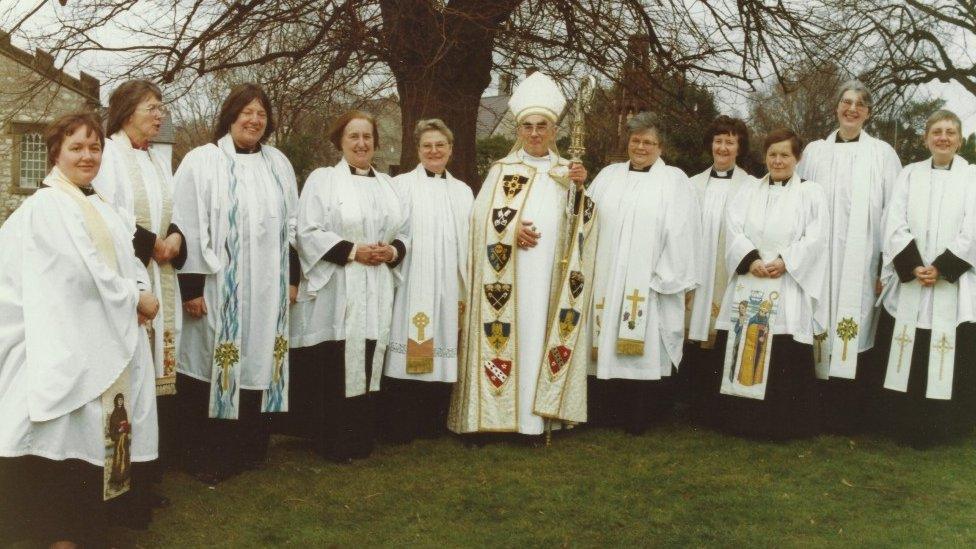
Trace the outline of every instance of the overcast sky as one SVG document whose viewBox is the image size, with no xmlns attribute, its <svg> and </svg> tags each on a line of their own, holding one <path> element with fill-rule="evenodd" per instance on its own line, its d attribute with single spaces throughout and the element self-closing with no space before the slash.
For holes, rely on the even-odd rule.
<svg viewBox="0 0 976 549">
<path fill-rule="evenodd" d="M 958 114 L 963 121 L 963 128 L 965 136 L 976 132 L 976 98 L 956 82 L 944 83 L 935 82 L 922 87 L 922 93 L 946 100 L 946 108 Z M 81 69 L 102 79 L 111 76 L 111 63 L 105 63 L 111 56 L 90 54 L 73 61 L 67 68 L 69 72 L 76 75 Z M 6 21 L 0 19 L 0 28 L 11 25 L 10 21 L 17 12 L 22 13 L 36 5 L 33 1 L 19 0 L 0 0 L 0 15 L 6 15 Z M 36 24 L 43 24 L 44 20 L 56 9 L 56 2 L 51 0 L 32 21 Z M 733 98 L 732 101 L 737 105 L 731 108 L 719 109 L 726 112 L 739 111 L 739 115 L 745 115 L 743 101 Z M 103 103 L 107 103 L 107 97 L 112 90 L 103 85 L 102 94 Z M 15 36 L 14 44 L 26 49 L 26 44 Z M 495 93 L 494 88 L 489 88 L 488 93 Z M 719 93 L 718 97 L 722 97 L 727 94 Z"/>
</svg>

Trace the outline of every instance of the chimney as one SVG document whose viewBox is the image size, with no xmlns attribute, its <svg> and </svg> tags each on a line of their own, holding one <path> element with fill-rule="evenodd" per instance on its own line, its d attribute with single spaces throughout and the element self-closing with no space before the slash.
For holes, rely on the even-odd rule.
<svg viewBox="0 0 976 549">
<path fill-rule="evenodd" d="M 54 62 L 53 56 L 49 53 L 38 48 L 35 52 L 35 65 L 40 69 L 49 69 L 53 68 Z"/>
</svg>

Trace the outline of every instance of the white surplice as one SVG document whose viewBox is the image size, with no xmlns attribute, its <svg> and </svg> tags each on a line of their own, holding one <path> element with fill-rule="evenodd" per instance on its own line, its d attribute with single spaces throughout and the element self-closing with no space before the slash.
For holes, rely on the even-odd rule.
<svg viewBox="0 0 976 549">
<path fill-rule="evenodd" d="M 796 174 L 785 184 L 770 184 L 768 175 L 761 179 L 746 182 L 735 196 L 728 200 L 726 211 L 727 244 L 726 259 L 730 280 L 716 325 L 719 330 L 729 330 L 737 277 L 736 270 L 743 259 L 755 249 L 766 263 L 782 256 L 786 268 L 779 291 L 776 314 L 773 320 L 772 335 L 790 334 L 797 343 L 813 344 L 813 334 L 822 332 L 827 320 L 827 308 L 824 302 L 827 289 L 828 263 L 826 257 L 829 218 L 823 188 L 815 182 L 802 180 Z"/>
<path fill-rule="evenodd" d="M 467 300 L 467 272 L 469 217 L 474 197 L 471 188 L 448 173 L 446 178 L 428 176 L 422 164 L 416 170 L 393 178 L 395 188 L 403 201 L 409 205 L 411 250 L 400 266 L 405 280 L 396 290 L 390 340 L 384 373 L 393 378 L 420 381 L 455 382 L 457 378 L 458 334 L 459 327 L 458 302 Z M 433 372 L 420 374 L 408 373 L 406 366 L 408 336 L 417 330 L 412 321 L 416 312 L 410 308 L 412 288 L 429 295 L 431 310 L 428 332 L 434 339 Z"/>
<path fill-rule="evenodd" d="M 727 200 L 740 189 L 743 183 L 754 179 L 744 170 L 735 165 L 730 179 L 711 177 L 712 167 L 690 178 L 691 183 L 697 194 L 701 215 L 700 266 L 699 285 L 694 294 L 690 318 L 688 339 L 695 341 L 708 341 L 710 329 L 714 326 L 711 319 L 717 318 L 718 311 L 724 298 L 727 277 L 725 266 L 725 248 L 719 244 L 727 242 L 728 235 L 724 227 Z M 720 273 L 726 273 L 722 280 L 716 280 Z"/>
<path fill-rule="evenodd" d="M 120 131 L 106 140 L 100 169 L 92 185 L 105 200 L 131 215 L 135 215 L 137 195 L 145 197 L 149 208 L 148 226 L 142 227 L 164 239 L 169 226 L 163 226 L 164 208 L 172 210 L 173 184 L 172 170 L 165 156 L 154 150 L 152 144 L 147 151 L 133 148 L 127 135 Z M 164 376 L 164 349 L 165 319 L 167 314 L 173 316 L 174 328 L 172 345 L 179 350 L 180 332 L 182 324 L 182 302 L 178 286 L 174 279 L 169 300 L 164 294 L 160 270 L 154 259 L 150 259 L 148 270 L 153 292 L 160 304 L 160 309 L 152 324 L 154 337 L 152 348 L 157 379 Z M 138 170 L 141 182 L 132 181 L 129 164 L 134 163 Z M 135 184 L 141 184 L 142 189 L 133 189 Z"/>
<path fill-rule="evenodd" d="M 828 257 L 830 262 L 828 287 L 830 298 L 827 328 L 837 327 L 839 317 L 839 298 L 842 280 L 859 281 L 861 298 L 856 351 L 863 352 L 873 347 L 877 323 L 877 299 L 875 283 L 880 274 L 884 209 L 889 201 L 896 177 L 901 169 L 901 163 L 894 149 L 887 143 L 862 132 L 856 142 L 837 142 L 837 131 L 833 131 L 826 139 L 813 141 L 804 150 L 796 171 L 801 177 L 817 182 L 824 188 L 830 217 Z M 859 272 L 844 266 L 855 185 L 868 185 L 866 229 L 867 233 L 863 251 L 864 259 Z M 868 175 L 867 181 L 854 181 L 861 161 L 869 165 L 861 172 Z"/>
<path fill-rule="evenodd" d="M 241 306 L 238 314 L 242 344 L 240 352 L 240 389 L 267 390 L 271 384 L 274 364 L 274 347 L 279 309 L 279 284 L 281 271 L 280 232 L 283 223 L 287 226 L 289 241 L 294 242 L 295 213 L 297 206 L 297 188 L 294 172 L 288 159 L 278 150 L 266 143 L 257 154 L 233 154 L 233 162 L 237 165 L 239 202 L 237 224 L 241 239 L 237 278 L 241 286 Z M 180 272 L 206 275 L 203 295 L 209 313 L 200 319 L 184 317 L 178 367 L 178 372 L 208 383 L 211 379 L 215 342 L 215 331 L 220 318 L 217 277 L 221 276 L 226 265 L 221 259 L 228 235 L 229 181 L 232 175 L 226 154 L 213 143 L 192 149 L 184 158 L 175 176 L 173 221 L 184 235 L 188 258 Z M 285 203 L 285 218 L 279 213 L 282 199 Z M 278 179 L 287 192 L 281 197 Z"/>
<path fill-rule="evenodd" d="M 931 265 L 936 258 L 947 250 L 971 265 L 976 265 L 976 169 L 963 158 L 956 156 L 952 162 L 951 170 L 934 170 L 931 159 L 907 165 L 898 176 L 886 218 L 884 237 L 883 304 L 887 312 L 897 318 L 899 298 L 903 285 L 899 280 L 893 265 L 894 258 L 914 240 L 920 240 L 910 221 L 913 205 L 910 199 L 912 180 L 928 178 L 931 182 L 928 204 L 929 212 L 917 212 L 928 219 L 928 245 L 919 245 L 919 252 L 925 265 Z M 976 321 L 976 272 L 970 268 L 958 278 L 958 304 L 954 324 Z M 917 316 L 917 328 L 931 329 L 933 317 L 933 287 L 922 287 Z M 945 204 L 943 198 L 949 195 L 948 185 L 962 187 L 963 204 Z M 957 219 L 947 234 L 938 234 L 941 229 L 947 228 L 943 222 L 951 213 Z"/>
<path fill-rule="evenodd" d="M 408 205 L 401 203 L 390 176 L 374 171 L 375 177 L 352 175 L 348 162 L 341 160 L 336 166 L 316 169 L 309 177 L 299 200 L 296 246 L 300 259 L 303 276 L 299 286 L 298 301 L 292 308 L 291 321 L 292 347 L 307 347 L 326 341 L 345 341 L 346 396 L 351 397 L 379 389 L 384 352 L 389 339 L 394 287 L 401 279 L 401 265 L 391 269 L 388 265 L 367 266 L 356 262 L 339 265 L 322 258 L 327 252 L 344 240 L 355 244 L 400 241 L 409 246 L 407 233 Z M 367 379 L 365 369 L 365 343 L 367 339 L 378 341 L 373 360 L 372 379 Z"/>
<path fill-rule="evenodd" d="M 86 197 L 104 221 L 113 242 L 119 272 L 105 263 L 88 233 L 81 209 L 63 190 L 43 187 L 26 200 L 0 228 L 0 411 L 0 457 L 35 455 L 55 460 L 80 459 L 97 466 L 104 465 L 105 453 L 102 395 L 125 370 L 129 370 L 128 417 L 132 426 L 131 461 L 153 461 L 158 455 L 155 378 L 145 330 L 138 325 L 136 309 L 140 290 L 149 290 L 147 271 L 135 257 L 132 249 L 133 220 L 95 195 Z"/>
<path fill-rule="evenodd" d="M 593 304 L 589 313 L 594 326 L 599 315 L 599 334 L 594 330 L 594 345 L 598 350 L 597 361 L 590 360 L 589 372 L 601 379 L 657 380 L 671 375 L 672 366 L 681 363 L 684 336 L 684 293 L 695 288 L 699 279 L 700 216 L 697 199 L 684 172 L 658 159 L 649 172 L 629 171 L 629 162 L 613 164 L 601 170 L 587 191 L 596 204 L 599 227 Z M 647 296 L 641 306 L 645 312 L 642 355 L 625 355 L 617 352 L 619 318 L 631 305 L 624 297 L 631 292 L 627 279 L 638 249 L 644 250 L 649 261 L 639 272 L 639 286 Z"/>
</svg>

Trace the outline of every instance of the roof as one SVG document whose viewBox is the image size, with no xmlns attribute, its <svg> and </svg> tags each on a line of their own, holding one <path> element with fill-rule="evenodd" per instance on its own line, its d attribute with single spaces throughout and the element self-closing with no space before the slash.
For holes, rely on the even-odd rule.
<svg viewBox="0 0 976 549">
<path fill-rule="evenodd" d="M 82 71 L 77 78 L 70 75 L 54 66 L 53 56 L 44 50 L 37 49 L 33 55 L 11 44 L 10 34 L 0 29 L 0 54 L 5 56 L 60 85 L 72 90 L 87 98 L 93 104 L 97 106 L 100 102 L 100 83 L 98 79 Z"/>
<path fill-rule="evenodd" d="M 496 96 L 481 97 L 476 125 L 476 138 L 490 137 L 501 122 L 508 110 L 508 102 L 511 96 L 507 95 L 500 95 Z"/>
<path fill-rule="evenodd" d="M 176 144 L 176 136 L 175 127 L 172 120 L 172 115 L 168 115 L 164 117 L 159 133 L 151 142 L 157 143 Z"/>
</svg>

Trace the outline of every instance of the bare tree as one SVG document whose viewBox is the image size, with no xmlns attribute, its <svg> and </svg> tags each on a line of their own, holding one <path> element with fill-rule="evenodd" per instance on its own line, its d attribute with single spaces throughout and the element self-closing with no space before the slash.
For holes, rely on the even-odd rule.
<svg viewBox="0 0 976 549">
<path fill-rule="evenodd" d="M 456 131 L 454 171 L 470 182 L 475 178 L 475 125 L 480 97 L 491 82 L 491 71 L 496 65 L 520 70 L 533 65 L 562 80 L 571 93 L 574 75 L 592 70 L 638 94 L 682 94 L 675 80 L 701 86 L 749 89 L 766 77 L 785 82 L 789 67 L 805 62 L 816 64 L 831 60 L 843 65 L 864 60 L 864 47 L 889 39 L 910 40 L 898 26 L 881 21 L 866 24 L 863 12 L 854 13 L 838 0 L 699 0 L 690 3 L 685 0 L 373 0 L 369 1 L 313 0 L 88 0 L 73 2 L 56 13 L 59 25 L 47 26 L 51 31 L 30 36 L 36 43 L 56 52 L 63 63 L 82 53 L 96 51 L 120 56 L 119 77 L 137 74 L 186 88 L 205 75 L 261 66 L 262 82 L 277 81 L 295 106 L 281 111 L 300 118 L 306 106 L 322 103 L 322 97 L 338 98 L 347 90 L 365 97 L 394 83 L 402 110 L 403 143 L 408 143 L 412 126 L 418 118 L 437 115 Z M 619 82 L 620 69 L 628 57 L 628 38 L 645 35 L 649 50 L 644 83 Z M 879 70 L 877 80 L 920 79 L 924 75 L 911 62 L 917 50 L 903 49 L 892 63 Z M 903 16 L 916 26 L 928 20 L 950 31 L 960 24 L 933 16 L 921 2 L 908 1 Z M 414 147 L 404 146 L 400 164 L 409 166 L 417 160 Z M 295 121 L 285 121 L 283 128 L 295 126 Z M 883 0 L 855 0 L 857 4 Z M 957 0 L 961 7 L 972 0 Z"/>
</svg>

